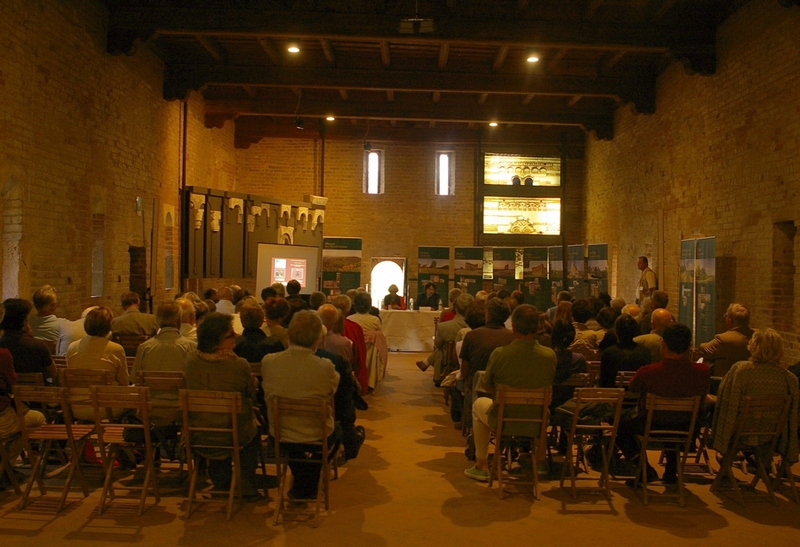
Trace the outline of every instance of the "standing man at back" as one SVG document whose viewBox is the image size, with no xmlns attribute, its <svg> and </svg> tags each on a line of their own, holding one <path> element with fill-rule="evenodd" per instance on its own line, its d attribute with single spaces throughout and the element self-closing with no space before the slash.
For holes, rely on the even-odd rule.
<svg viewBox="0 0 800 547">
<path fill-rule="evenodd" d="M 658 289 L 658 282 L 655 272 L 649 266 L 649 260 L 645 255 L 638 258 L 637 266 L 641 273 L 637 291 L 636 304 L 639 304 L 643 309 L 647 309 L 647 305 L 653 292 Z"/>
<path fill-rule="evenodd" d="M 139 311 L 140 303 L 140 299 L 138 294 L 134 292 L 126 292 L 121 297 L 121 303 L 124 313 L 113 320 L 112 327 L 112 333 L 123 335 L 142 335 L 151 336 L 155 335 L 158 330 L 158 325 L 155 317 L 151 314 L 143 313 Z"/>
</svg>

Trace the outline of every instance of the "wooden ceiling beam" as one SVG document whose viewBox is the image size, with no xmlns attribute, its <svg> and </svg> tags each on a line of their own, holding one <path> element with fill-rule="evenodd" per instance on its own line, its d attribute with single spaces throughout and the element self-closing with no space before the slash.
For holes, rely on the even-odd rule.
<svg viewBox="0 0 800 547">
<path fill-rule="evenodd" d="M 496 72 L 501 68 L 508 54 L 509 50 L 509 46 L 501 46 L 496 53 L 493 63 L 492 69 Z"/>
<path fill-rule="evenodd" d="M 227 59 L 227 53 L 224 47 L 218 43 L 216 39 L 210 36 L 200 35 L 196 35 L 195 38 L 203 47 L 216 61 L 223 62 Z"/>
<path fill-rule="evenodd" d="M 438 67 L 441 71 L 445 69 L 448 61 L 449 53 L 449 49 L 450 47 L 448 43 L 442 43 L 440 46 L 438 61 Z"/>
<path fill-rule="evenodd" d="M 397 35 L 397 16 L 390 14 L 352 14 L 288 11 L 258 11 L 232 8 L 214 9 L 155 7 L 147 0 L 133 0 L 121 6 L 113 4 L 109 11 L 109 53 L 124 52 L 125 43 L 132 47 L 135 41 L 154 34 L 162 36 L 187 36 L 244 37 L 281 39 L 320 39 L 368 42 L 385 42 L 431 44 L 448 43 L 452 46 L 523 47 L 557 48 L 562 47 L 606 50 L 619 48 L 631 50 L 656 52 L 676 47 L 680 49 L 699 44 L 714 45 L 716 28 L 703 22 L 678 27 L 652 24 L 630 25 L 590 22 L 531 20 L 521 25 L 516 17 L 509 16 L 477 21 L 462 17 L 437 17 L 437 36 Z"/>
<path fill-rule="evenodd" d="M 332 45 L 330 40 L 326 39 L 320 39 L 320 44 L 324 55 L 328 64 L 332 67 L 336 65 L 336 61 L 335 56 Z"/>
<path fill-rule="evenodd" d="M 257 40 L 262 49 L 267 55 L 273 63 L 277 65 L 280 64 L 280 57 L 274 45 L 270 39 L 265 37 L 261 37 L 257 39 Z"/>
</svg>

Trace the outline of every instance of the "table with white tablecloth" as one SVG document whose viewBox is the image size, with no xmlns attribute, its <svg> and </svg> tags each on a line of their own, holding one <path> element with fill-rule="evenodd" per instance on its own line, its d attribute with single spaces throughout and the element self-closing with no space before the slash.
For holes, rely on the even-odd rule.
<svg viewBox="0 0 800 547">
<path fill-rule="evenodd" d="M 385 336 L 388 348 L 393 351 L 405 351 L 428 352 L 433 351 L 433 337 L 435 333 L 435 319 L 440 316 L 440 311 L 381 310 L 380 315 L 382 322 L 381 329 Z"/>
</svg>

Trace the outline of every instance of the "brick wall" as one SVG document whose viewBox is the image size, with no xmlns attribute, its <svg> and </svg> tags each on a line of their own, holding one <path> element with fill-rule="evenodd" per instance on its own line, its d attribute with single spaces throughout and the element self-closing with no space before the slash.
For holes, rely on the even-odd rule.
<svg viewBox="0 0 800 547">
<path fill-rule="evenodd" d="M 385 172 L 385 192 L 381 195 L 367 195 L 362 191 L 363 155 L 363 140 L 327 140 L 325 146 L 324 195 L 329 198 L 323 231 L 327 236 L 363 237 L 362 281 L 369 283 L 370 257 L 389 256 L 406 256 L 409 261 L 408 278 L 416 279 L 417 247 L 421 245 L 454 246 L 470 246 L 474 244 L 474 214 L 475 148 L 471 146 L 378 142 L 372 142 L 372 148 L 384 150 Z M 320 193 L 320 142 L 308 139 L 265 139 L 247 149 L 237 151 L 237 191 L 301 200 L 305 194 Z M 582 242 L 582 199 L 583 161 L 570 160 L 568 175 L 571 181 L 569 196 L 573 203 L 567 210 L 567 234 L 571 243 Z M 455 150 L 455 196 L 434 196 L 435 154 L 436 150 Z"/>
<path fill-rule="evenodd" d="M 0 4 L 0 183 L 3 226 L 3 296 L 29 297 L 42 283 L 55 286 L 61 302 L 56 314 L 74 319 L 93 301 L 120 311 L 118 295 L 128 290 L 129 246 L 147 246 L 149 255 L 154 198 L 161 200 L 157 218 L 162 219 L 168 206 L 179 216 L 179 148 L 181 129 L 181 103 L 162 100 L 162 63 L 144 46 L 134 56 L 110 56 L 105 52 L 106 14 L 103 4 L 97 0 L 51 1 L 8 0 Z M 202 126 L 202 103 L 190 101 L 190 150 L 194 162 L 187 171 L 198 179 L 191 183 L 233 187 L 232 129 L 210 131 Z M 103 215 L 104 296 L 91 299 L 93 215 Z M 163 291 L 165 231 L 162 226 L 156 243 L 158 272 L 154 285 L 155 301 L 174 296 L 174 291 Z M 136 197 L 142 197 L 142 217 L 136 211 Z M 179 249 L 174 250 L 173 259 L 179 264 Z"/>
<path fill-rule="evenodd" d="M 800 360 L 797 328 L 800 323 L 800 308 L 781 299 L 800 293 L 797 276 L 782 257 L 774 257 L 774 247 L 786 252 L 787 243 L 775 241 L 775 222 L 800 222 L 800 61 L 800 8 L 785 9 L 773 0 L 753 0 L 725 22 L 718 32 L 718 66 L 715 76 L 688 76 L 677 62 L 659 78 L 656 114 L 648 116 L 634 115 L 626 107 L 617 111 L 615 137 L 612 142 L 587 142 L 586 189 L 586 230 L 588 239 L 617 244 L 620 268 L 616 293 L 629 300 L 634 294 L 639 273 L 635 265 L 637 255 L 651 253 L 664 272 L 660 285 L 669 293 L 673 312 L 677 310 L 678 261 L 681 238 L 716 236 L 717 253 L 731 282 L 722 289 L 750 308 L 754 327 L 776 326 L 789 342 L 788 362 Z M 658 256 L 658 211 L 664 211 L 663 256 Z M 798 238 L 793 241 L 793 256 L 800 256 Z M 773 266 L 783 270 L 773 275 Z M 794 277 L 787 285 L 786 274 Z"/>
</svg>

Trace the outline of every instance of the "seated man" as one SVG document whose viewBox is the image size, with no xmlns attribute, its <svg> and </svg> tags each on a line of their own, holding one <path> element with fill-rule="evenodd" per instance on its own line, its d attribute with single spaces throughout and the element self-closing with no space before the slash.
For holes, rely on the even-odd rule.
<svg viewBox="0 0 800 547">
<path fill-rule="evenodd" d="M 575 340 L 570 347 L 571 351 L 582 353 L 597 349 L 597 332 L 586 325 L 594 316 L 594 307 L 590 299 L 586 298 L 582 298 L 573 302 L 572 309 L 573 323 L 576 333 Z"/>
<path fill-rule="evenodd" d="M 66 320 L 56 317 L 55 311 L 58 306 L 58 302 L 55 289 L 49 285 L 44 285 L 33 294 L 33 303 L 37 313 L 29 319 L 29 324 L 33 337 L 48 342 L 58 342 L 59 327 Z"/>
<path fill-rule="evenodd" d="M 235 306 L 233 302 L 233 290 L 229 287 L 223 287 L 219 289 L 218 294 L 219 299 L 216 303 L 216 312 L 231 315 L 235 314 Z"/>
<path fill-rule="evenodd" d="M 633 342 L 648 349 L 650 353 L 650 363 L 656 363 L 661 361 L 662 333 L 665 327 L 674 321 L 674 319 L 668 310 L 661 308 L 653 311 L 651 315 L 651 329 L 649 334 L 639 335 L 634 338 Z M 633 316 L 624 315 L 620 317 L 631 317 Z"/>
<path fill-rule="evenodd" d="M 242 487 L 242 494 L 245 501 L 253 501 L 261 498 L 256 486 L 256 470 L 258 455 L 261 447 L 259 434 L 253 411 L 255 388 L 249 364 L 243 359 L 234 355 L 233 351 L 236 335 L 233 329 L 233 315 L 210 312 L 198 327 L 198 342 L 197 351 L 189 355 L 185 363 L 184 372 L 188 390 L 238 391 L 242 398 L 242 410 L 238 417 Z M 229 489 L 232 476 L 231 459 L 226 451 L 204 451 L 200 453 L 209 458 L 208 474 L 216 489 Z M 230 416 L 199 413 L 191 418 L 194 425 L 210 427 L 230 427 Z M 231 442 L 230 436 L 225 437 L 215 433 L 197 433 L 192 437 L 195 443 L 229 446 Z"/>
<path fill-rule="evenodd" d="M 508 305 L 498 298 L 491 298 L 486 305 L 486 322 L 484 326 L 472 330 L 465 334 L 460 354 L 461 364 L 460 370 L 461 377 L 465 379 L 468 390 L 471 388 L 474 376 L 477 372 L 486 370 L 489 359 L 495 349 L 510 344 L 515 338 L 513 332 L 505 328 L 504 324 L 510 313 Z"/>
<path fill-rule="evenodd" d="M 121 304 L 124 311 L 122 315 L 115 318 L 112 325 L 112 333 L 123 335 L 139 335 L 154 336 L 158 330 L 158 326 L 154 315 L 140 312 L 140 299 L 138 294 L 134 292 L 126 292 L 121 297 Z"/>
<path fill-rule="evenodd" d="M 58 339 L 55 356 L 64 356 L 70 344 L 75 341 L 81 339 L 86 336 L 84 325 L 86 315 L 92 310 L 98 308 L 98 306 L 90 306 L 83 311 L 80 319 L 73 321 L 63 321 L 60 326 Z"/>
<path fill-rule="evenodd" d="M 418 310 L 422 307 L 429 307 L 433 310 L 438 310 L 440 303 L 440 297 L 436 291 L 436 286 L 433 282 L 429 281 L 424 286 L 424 292 L 418 295 L 414 303 L 413 309 Z"/>
<path fill-rule="evenodd" d="M 290 307 L 287 301 L 283 297 L 269 297 L 264 303 L 265 316 L 266 322 L 262 329 L 267 335 L 279 339 L 285 348 L 288 348 L 289 342 L 286 330 L 282 325 L 282 321 L 290 313 Z"/>
<path fill-rule="evenodd" d="M 339 374 L 330 360 L 318 357 L 314 353 L 322 342 L 325 334 L 321 319 L 315 311 L 301 310 L 294 315 L 288 329 L 290 345 L 286 351 L 265 356 L 262 362 L 262 385 L 269 410 L 270 433 L 274 434 L 275 421 L 271 413 L 272 398 L 281 397 L 300 399 L 317 398 L 321 399 L 333 397 L 340 380 Z M 287 450 L 290 458 L 302 459 L 309 450 L 307 443 L 319 442 L 321 438 L 319 419 L 299 416 L 284 416 L 282 420 L 282 447 Z M 288 495 L 292 499 L 316 499 L 321 467 L 318 463 L 295 461 L 289 463 L 293 478 L 293 485 Z M 332 415 L 327 425 L 329 433 L 328 446 L 334 448 L 340 439 L 340 432 L 336 429 Z"/>
<path fill-rule="evenodd" d="M 713 376 L 724 376 L 734 363 L 747 360 L 751 357 L 747 346 L 754 332 L 749 325 L 750 316 L 749 311 L 744 305 L 737 303 L 732 303 L 728 307 L 724 317 L 727 331 L 716 335 L 712 341 L 701 344 L 694 356 L 700 358 L 713 369 Z"/>
<path fill-rule="evenodd" d="M 0 323 L 0 328 L 3 332 L 0 338 L 0 347 L 9 350 L 13 359 L 13 366 L 16 373 L 40 372 L 45 380 L 56 380 L 56 369 L 49 350 L 43 341 L 35 339 L 30 333 L 28 318 L 33 308 L 31 302 L 23 299 L 8 299 L 3 302 L 5 310 L 5 315 Z"/>
<path fill-rule="evenodd" d="M 499 383 L 519 388 L 538 388 L 552 385 L 556 367 L 556 356 L 552 350 L 541 345 L 535 338 L 539 323 L 539 314 L 533 306 L 524 304 L 517 307 L 512 316 L 513 341 L 506 346 L 493 350 L 484 377 L 484 386 L 493 390 Z M 489 477 L 488 464 L 488 447 L 491 431 L 497 426 L 497 407 L 492 399 L 480 396 L 473 404 L 473 429 L 476 453 L 476 465 L 464 471 L 466 477 L 486 483 Z"/>
<path fill-rule="evenodd" d="M 197 327 L 197 316 L 196 305 L 201 306 L 199 305 L 206 306 L 203 302 L 198 300 L 197 304 L 187 298 L 183 297 L 175 300 L 181 311 L 180 326 L 179 330 L 182 336 L 191 340 L 197 343 L 196 325 Z"/>
<path fill-rule="evenodd" d="M 646 419 L 646 393 L 652 393 L 658 396 L 676 398 L 696 396 L 705 396 L 709 389 L 710 379 L 710 369 L 704 364 L 691 362 L 688 357 L 693 333 L 687 326 L 681 323 L 669 323 L 662 332 L 661 362 L 640 367 L 630 383 L 630 392 L 640 393 L 639 407 L 630 409 L 621 416 L 616 443 L 628 462 L 637 466 L 641 449 L 636 435 L 643 435 Z M 677 453 L 667 451 L 665 472 L 662 481 L 666 484 L 675 484 L 677 480 Z M 654 417 L 654 423 L 660 426 L 674 425 L 686 427 L 685 417 L 679 417 L 677 422 L 674 417 L 662 416 L 660 420 Z M 657 473 L 647 462 L 648 481 L 657 479 Z"/>
<path fill-rule="evenodd" d="M 265 321 L 265 316 L 261 307 L 254 297 L 248 297 L 243 301 L 239 313 L 243 329 L 242 335 L 237 338 L 234 353 L 251 363 L 260 363 L 265 355 L 284 351 L 283 343 L 275 336 L 267 336 L 261 328 Z"/>
<path fill-rule="evenodd" d="M 656 290 L 653 291 L 648 305 L 645 311 L 643 309 L 643 315 L 640 321 L 640 334 L 644 335 L 651 332 L 651 316 L 653 312 L 658 309 L 666 309 L 669 302 L 668 294 L 664 291 Z"/>
<path fill-rule="evenodd" d="M 560 291 L 557 296 L 556 305 L 548 309 L 546 313 L 551 322 L 555 320 L 555 314 L 559 303 L 563 301 L 564 302 L 571 302 L 573 298 L 571 293 L 568 291 Z"/>
</svg>

